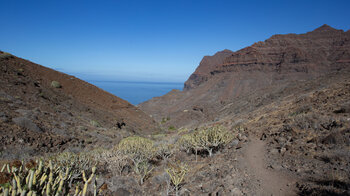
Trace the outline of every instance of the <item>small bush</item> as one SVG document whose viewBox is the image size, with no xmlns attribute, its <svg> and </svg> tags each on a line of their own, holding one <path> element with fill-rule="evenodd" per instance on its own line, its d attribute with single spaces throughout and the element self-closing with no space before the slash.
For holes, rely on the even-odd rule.
<svg viewBox="0 0 350 196">
<path fill-rule="evenodd" d="M 13 55 L 9 53 L 5 52 L 1 53 L 0 54 L 0 60 L 4 59 L 8 59 L 13 57 Z"/>
<path fill-rule="evenodd" d="M 180 128 L 178 131 L 178 133 L 179 135 L 184 134 L 189 132 L 190 131 L 186 128 Z"/>
<path fill-rule="evenodd" d="M 181 137 L 178 141 L 177 144 L 181 150 L 183 150 L 187 152 L 188 154 L 190 151 L 191 150 L 197 148 L 198 144 L 197 144 L 194 136 L 192 135 L 194 134 L 186 134 L 182 136 Z"/>
<path fill-rule="evenodd" d="M 90 124 L 96 127 L 101 127 L 101 125 L 98 121 L 92 120 L 91 119 Z"/>
<path fill-rule="evenodd" d="M 179 195 L 179 191 L 180 185 L 184 180 L 184 178 L 186 174 L 188 171 L 188 167 L 187 165 L 183 163 L 178 162 L 174 164 L 169 163 L 168 168 L 167 167 L 166 171 L 169 176 L 171 180 L 171 182 L 174 187 L 175 191 L 175 195 L 177 196 Z M 171 192 L 170 190 L 169 193 Z"/>
<path fill-rule="evenodd" d="M 154 157 L 155 153 L 154 143 L 152 140 L 145 138 L 137 136 L 133 136 L 125 138 L 118 144 L 118 150 L 123 154 L 127 156 L 134 162 L 138 162 L 147 160 L 151 160 Z"/>
<path fill-rule="evenodd" d="M 213 150 L 219 148 L 228 143 L 233 139 L 232 134 L 227 131 L 223 126 L 213 126 L 215 127 L 202 128 L 192 133 L 186 134 L 182 136 L 178 142 L 178 143 L 180 147 L 188 152 L 193 149 L 197 155 L 197 151 L 202 150 L 206 150 L 209 154 L 209 156 L 212 156 L 213 152 Z"/>
<path fill-rule="evenodd" d="M 61 88 L 62 87 L 60 83 L 57 81 L 52 81 L 51 84 L 52 87 L 57 88 Z"/>
<path fill-rule="evenodd" d="M 49 158 L 56 165 L 64 169 L 69 168 L 70 171 L 72 175 L 72 180 L 78 179 L 82 177 L 82 175 L 81 171 L 90 171 L 97 162 L 94 157 L 93 153 L 80 153 L 78 154 L 70 152 L 62 152 L 64 153 L 59 153 Z"/>
<path fill-rule="evenodd" d="M 133 162 L 134 166 L 134 170 L 140 179 L 140 184 L 142 185 L 144 181 L 152 170 L 153 168 L 149 162 L 149 161 L 155 157 L 156 153 L 156 148 L 154 147 L 154 143 L 152 140 L 145 138 L 137 136 L 131 136 L 133 137 L 128 137 L 124 139 L 118 144 L 118 148 L 117 149 L 124 155 L 125 155 Z"/>
<path fill-rule="evenodd" d="M 165 160 L 172 156 L 176 150 L 175 145 L 172 144 L 160 143 L 156 146 L 157 152 L 156 151 L 157 156 L 159 156 L 164 160 Z"/>
<path fill-rule="evenodd" d="M 119 150 L 113 150 L 111 151 L 105 151 L 100 154 L 100 160 L 103 166 L 107 166 L 106 167 L 110 173 L 111 171 L 112 173 L 117 172 L 118 175 L 122 175 L 123 170 L 128 166 L 128 157 L 120 152 Z"/>
<path fill-rule="evenodd" d="M 161 123 L 162 124 L 163 124 L 170 120 L 170 117 L 165 117 L 167 118 L 162 118 Z"/>
<path fill-rule="evenodd" d="M 177 129 L 172 125 L 168 127 L 169 128 L 167 129 L 172 131 Z"/>
</svg>

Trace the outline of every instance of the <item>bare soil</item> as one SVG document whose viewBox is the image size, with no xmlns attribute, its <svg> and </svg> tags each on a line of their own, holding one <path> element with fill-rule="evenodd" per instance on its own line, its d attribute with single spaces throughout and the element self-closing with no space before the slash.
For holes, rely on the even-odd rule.
<svg viewBox="0 0 350 196">
<path fill-rule="evenodd" d="M 254 181 L 256 180 L 258 183 L 257 191 L 260 195 L 264 196 L 277 195 L 284 195 L 288 196 L 292 195 L 296 195 L 297 191 L 295 187 L 296 179 L 290 175 L 287 174 L 280 171 L 276 171 L 268 169 L 268 165 L 265 159 L 267 158 L 266 154 L 267 152 L 265 148 L 265 143 L 261 140 L 256 138 L 252 138 L 245 148 L 244 155 L 241 160 L 241 164 L 245 165 L 249 173 L 254 176 Z"/>
</svg>

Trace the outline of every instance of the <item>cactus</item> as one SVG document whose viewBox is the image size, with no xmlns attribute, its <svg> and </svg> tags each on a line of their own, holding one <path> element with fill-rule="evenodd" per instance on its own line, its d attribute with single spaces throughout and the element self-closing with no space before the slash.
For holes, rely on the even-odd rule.
<svg viewBox="0 0 350 196">
<path fill-rule="evenodd" d="M 110 151 L 105 151 L 101 153 L 100 154 L 99 158 L 101 163 L 104 165 L 105 165 L 109 172 L 117 172 L 117 175 L 122 175 L 122 173 L 124 169 L 128 164 L 128 157 L 120 152 L 119 150 L 114 150 Z"/>
<path fill-rule="evenodd" d="M 156 151 L 157 149 L 156 154 L 159 156 L 164 160 L 165 160 L 172 156 L 174 153 L 176 149 L 176 147 L 172 144 L 161 143 L 159 144 L 158 144 L 156 149 Z"/>
<path fill-rule="evenodd" d="M 13 165 L 7 164 L 2 167 L 0 174 L 0 181 L 1 185 L 0 190 L 0 195 L 22 196 L 29 195 L 27 196 L 46 195 L 66 195 L 70 192 L 69 182 L 72 177 L 72 170 L 68 167 L 64 168 L 52 163 L 51 159 L 46 165 L 42 160 L 35 161 L 37 162 L 31 161 L 26 164 L 26 167 L 20 167 Z M 83 195 L 86 195 L 87 191 L 87 186 L 91 181 L 94 176 L 96 171 L 96 167 L 92 167 L 92 173 L 88 180 L 86 180 L 84 170 L 81 171 L 81 174 L 84 178 L 85 185 L 84 186 Z M 6 170 L 11 172 L 5 172 Z"/>
<path fill-rule="evenodd" d="M 139 162 L 138 164 L 134 166 L 134 170 L 135 172 L 138 176 L 140 181 L 140 185 L 142 185 L 143 184 L 145 179 L 149 176 L 150 172 L 152 171 L 154 167 L 152 167 L 150 163 L 147 161 L 142 161 L 144 162 Z"/>
<path fill-rule="evenodd" d="M 85 172 L 86 171 L 82 170 L 83 179 L 85 183 L 84 186 L 82 196 L 85 196 L 87 191 L 88 184 L 90 184 L 95 174 L 96 168 L 97 167 L 93 167 L 92 169 L 92 173 L 88 179 L 86 177 Z"/>
<path fill-rule="evenodd" d="M 123 139 L 118 146 L 118 150 L 123 154 L 127 156 L 134 164 L 134 170 L 140 179 L 140 184 L 142 185 L 144 181 L 153 169 L 150 164 L 149 162 L 156 154 L 156 149 L 152 140 L 145 138 L 137 136 L 134 136 Z"/>
<path fill-rule="evenodd" d="M 131 136 L 133 137 L 128 137 L 124 139 L 119 143 L 118 148 L 120 152 L 126 155 L 135 163 L 143 162 L 143 161 L 152 159 L 155 155 L 156 150 L 154 147 L 154 143 L 152 140 L 145 138 L 137 136 Z"/>
<path fill-rule="evenodd" d="M 186 174 L 188 170 L 187 167 L 187 165 L 183 163 L 179 163 L 179 162 L 175 164 L 169 164 L 167 169 L 166 170 L 166 171 L 170 178 L 173 185 L 174 185 L 175 191 L 176 196 L 180 195 L 179 194 L 179 186 L 183 181 Z"/>
<path fill-rule="evenodd" d="M 224 127 L 220 126 L 216 126 L 212 127 L 202 128 L 192 133 L 186 134 L 181 137 L 178 143 L 180 147 L 188 152 L 191 150 L 195 151 L 196 156 L 199 150 L 206 150 L 209 154 L 209 156 L 212 156 L 213 152 L 214 149 L 222 147 L 225 144 L 229 143 L 232 139 L 232 134 L 229 133 Z M 197 155 L 196 158 L 197 160 Z"/>
</svg>

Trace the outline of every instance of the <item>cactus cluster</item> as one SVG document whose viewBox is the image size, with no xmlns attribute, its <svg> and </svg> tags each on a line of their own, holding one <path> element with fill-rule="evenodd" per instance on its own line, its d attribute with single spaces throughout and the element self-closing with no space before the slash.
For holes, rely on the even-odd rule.
<svg viewBox="0 0 350 196">
<path fill-rule="evenodd" d="M 92 167 L 97 164 L 93 152 L 89 153 L 89 152 L 74 153 L 70 152 L 62 152 L 64 153 L 59 153 L 52 156 L 50 158 L 53 162 L 55 164 L 63 169 L 70 168 L 72 175 L 73 180 L 77 178 L 81 178 L 82 174 L 81 172 L 82 170 L 87 171 L 91 170 Z"/>
<path fill-rule="evenodd" d="M 0 177 L 0 194 L 6 196 L 10 195 L 13 196 L 23 196 L 27 195 L 31 196 L 40 195 L 80 195 L 85 196 L 87 193 L 87 189 L 88 185 L 92 180 L 96 180 L 95 174 L 97 168 L 93 166 L 91 174 L 88 179 L 86 178 L 85 171 L 81 171 L 83 177 L 84 185 L 82 191 L 76 183 L 75 193 L 72 187 L 73 187 L 71 183 L 72 172 L 69 167 L 65 168 L 65 169 L 55 164 L 50 160 L 46 165 L 43 160 L 38 160 L 36 161 L 31 161 L 24 165 L 23 166 L 23 162 L 17 161 L 13 164 L 6 164 L 1 168 Z M 97 188 L 95 185 L 94 195 L 97 195 Z"/>
<path fill-rule="evenodd" d="M 156 152 L 157 156 L 161 157 L 161 159 L 165 160 L 172 156 L 175 153 L 176 149 L 175 145 L 174 144 L 160 143 L 156 146 Z"/>
<path fill-rule="evenodd" d="M 137 136 L 131 136 L 133 137 L 128 137 L 122 140 L 121 141 L 117 147 L 120 152 L 124 155 L 128 157 L 133 163 L 135 173 L 138 175 L 140 182 L 141 186 L 142 185 L 144 181 L 148 176 L 153 169 L 152 165 L 150 164 L 150 160 L 154 158 L 156 155 L 157 150 L 156 149 L 152 140 L 145 138 Z"/>
<path fill-rule="evenodd" d="M 178 144 L 180 147 L 188 152 L 191 150 L 195 152 L 197 154 L 198 151 L 204 150 L 208 152 L 211 157 L 214 149 L 221 147 L 225 144 L 229 143 L 233 138 L 232 134 L 226 130 L 223 126 L 214 126 L 212 127 L 200 128 L 200 129 L 191 133 L 183 135 L 180 139 L 179 138 Z"/>
<path fill-rule="evenodd" d="M 108 150 L 102 151 L 99 157 L 100 162 L 103 166 L 104 167 L 108 169 L 108 171 L 118 175 L 122 175 L 123 170 L 128 166 L 129 160 L 128 162 L 128 157 L 120 152 L 118 149 L 115 149 L 110 151 Z"/>
</svg>

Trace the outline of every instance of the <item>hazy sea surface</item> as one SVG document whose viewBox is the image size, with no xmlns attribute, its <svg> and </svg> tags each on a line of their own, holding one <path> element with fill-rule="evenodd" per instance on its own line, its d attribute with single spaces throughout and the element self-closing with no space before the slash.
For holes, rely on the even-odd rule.
<svg viewBox="0 0 350 196">
<path fill-rule="evenodd" d="M 137 82 L 131 81 L 133 82 L 125 81 L 93 81 L 87 81 L 93 84 L 98 87 L 119 97 L 129 102 L 134 105 L 136 105 L 140 103 L 148 100 L 154 97 L 162 96 L 163 95 L 174 89 L 182 90 L 183 86 L 183 83 L 158 82 Z"/>
</svg>

